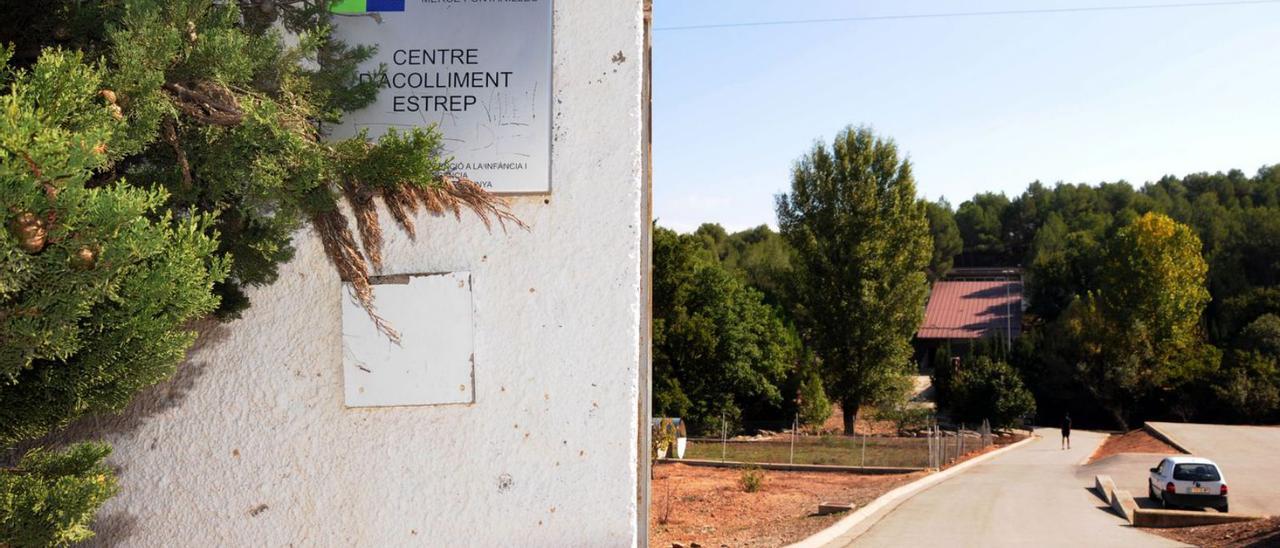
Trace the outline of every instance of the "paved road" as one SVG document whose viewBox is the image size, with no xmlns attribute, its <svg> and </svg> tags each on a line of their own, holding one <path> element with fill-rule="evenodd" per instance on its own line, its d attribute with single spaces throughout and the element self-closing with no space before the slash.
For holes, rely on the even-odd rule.
<svg viewBox="0 0 1280 548">
<path fill-rule="evenodd" d="M 1073 436 L 1074 448 L 1069 451 L 1059 450 L 1059 434 L 1054 429 L 1041 429 L 1038 433 L 1041 439 L 974 467 L 915 496 L 891 512 L 854 541 L 853 546 L 1081 546 L 1166 547 L 1179 545 L 1171 541 L 1133 529 L 1123 520 L 1106 509 L 1105 504 L 1076 475 L 1078 464 L 1089 456 L 1105 437 L 1100 434 L 1078 431 Z"/>
<path fill-rule="evenodd" d="M 1170 455 L 1150 453 L 1129 453 L 1114 455 L 1081 467 L 1077 470 L 1076 477 L 1082 483 L 1091 483 L 1096 475 L 1109 475 L 1119 489 L 1128 490 L 1141 508 L 1161 508 L 1160 502 L 1147 498 L 1147 481 L 1149 469 Z"/>
<path fill-rule="evenodd" d="M 1232 512 L 1280 515 L 1280 464 L 1280 427 L 1236 426 L 1178 423 L 1151 423 L 1157 428 L 1196 455 L 1212 459 L 1222 467 L 1231 489 L 1230 495 Z"/>
</svg>

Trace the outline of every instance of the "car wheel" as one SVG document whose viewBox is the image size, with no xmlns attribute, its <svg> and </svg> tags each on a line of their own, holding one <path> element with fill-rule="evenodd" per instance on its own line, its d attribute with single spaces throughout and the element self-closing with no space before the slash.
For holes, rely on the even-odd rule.
<svg viewBox="0 0 1280 548">
<path fill-rule="evenodd" d="M 1165 496 L 1162 494 L 1160 499 L 1161 503 L 1161 507 L 1165 509 L 1170 509 L 1173 505 L 1170 504 Z"/>
<path fill-rule="evenodd" d="M 1148 498 L 1152 500 L 1156 500 L 1157 496 L 1154 489 L 1150 483 L 1148 483 Z"/>
<path fill-rule="evenodd" d="M 1222 513 L 1229 513 L 1229 504 L 1223 504 L 1222 506 L 1218 508 L 1218 511 Z"/>
</svg>

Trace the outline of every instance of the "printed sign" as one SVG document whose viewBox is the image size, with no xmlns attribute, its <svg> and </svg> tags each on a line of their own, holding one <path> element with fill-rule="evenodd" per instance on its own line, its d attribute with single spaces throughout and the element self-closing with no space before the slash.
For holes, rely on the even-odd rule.
<svg viewBox="0 0 1280 548">
<path fill-rule="evenodd" d="M 475 181 L 495 193 L 544 193 L 550 191 L 552 36 L 552 0 L 343 0 L 330 8 L 336 15 L 336 36 L 350 45 L 376 45 L 378 53 L 360 69 L 359 78 L 379 84 L 378 100 L 367 108 L 348 114 L 342 125 L 331 132 L 336 138 L 348 137 L 365 128 L 374 139 L 390 128 L 413 128 L 436 124 L 445 138 L 445 154 L 452 157 L 451 172 Z"/>
</svg>

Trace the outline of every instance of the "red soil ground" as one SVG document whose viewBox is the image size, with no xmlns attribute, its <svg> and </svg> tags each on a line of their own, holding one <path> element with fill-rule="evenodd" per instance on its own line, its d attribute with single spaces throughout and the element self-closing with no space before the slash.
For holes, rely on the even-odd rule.
<svg viewBox="0 0 1280 548">
<path fill-rule="evenodd" d="M 1116 454 L 1129 453 L 1182 454 L 1179 450 L 1152 436 L 1144 430 L 1138 429 L 1124 434 L 1109 436 L 1090 457 L 1089 462 L 1093 462 Z"/>
<path fill-rule="evenodd" d="M 1146 532 L 1163 536 L 1187 544 L 1209 548 L 1245 548 L 1280 547 L 1280 518 L 1271 518 L 1257 521 L 1185 528 L 1161 529 L 1143 528 Z"/>
<path fill-rule="evenodd" d="M 876 410 L 865 406 L 859 413 L 855 426 L 855 432 L 859 435 L 871 435 L 892 436 L 897 434 L 896 424 L 891 421 L 882 421 L 870 420 Z M 815 433 L 843 433 L 843 413 L 839 405 L 832 404 L 832 414 L 828 419 Z"/>
<path fill-rule="evenodd" d="M 827 501 L 851 502 L 861 507 L 886 492 L 924 475 L 924 473 L 889 475 L 857 475 L 849 473 L 761 471 L 764 476 L 763 487 L 755 493 L 746 493 L 738 482 L 743 472 L 736 469 L 697 467 L 680 464 L 661 464 L 656 467 L 651 487 L 651 547 L 670 547 L 677 542 L 689 547 L 694 542 L 709 548 L 724 546 L 779 546 L 800 540 L 827 527 L 845 515 L 813 516 L 819 503 Z"/>
<path fill-rule="evenodd" d="M 650 548 L 669 548 L 676 542 L 690 548 L 695 543 L 707 548 L 749 546 L 781 546 L 801 540 L 835 523 L 846 514 L 813 516 L 820 502 L 845 502 L 861 507 L 888 491 L 924 476 L 927 472 L 887 475 L 863 475 L 835 472 L 796 472 L 761 470 L 764 480 L 761 491 L 746 493 L 740 484 L 742 470 L 736 469 L 701 467 L 675 463 L 663 463 L 656 466 L 651 486 L 650 531 Z M 949 467 L 1019 440 L 1021 436 L 996 438 L 996 445 L 968 453 Z"/>
</svg>

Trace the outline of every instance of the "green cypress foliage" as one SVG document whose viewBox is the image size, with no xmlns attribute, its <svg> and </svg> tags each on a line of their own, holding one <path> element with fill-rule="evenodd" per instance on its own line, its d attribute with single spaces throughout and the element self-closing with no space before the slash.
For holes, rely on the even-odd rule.
<svg viewBox="0 0 1280 548">
<path fill-rule="evenodd" d="M 135 391 L 165 378 L 182 358 L 195 336 L 182 325 L 213 310 L 218 303 L 210 287 L 225 276 L 227 262 L 215 254 L 216 243 L 209 232 L 210 216 L 197 213 L 178 220 L 164 209 L 165 190 L 135 188 L 121 182 L 90 189 L 85 182 L 108 161 L 101 148 L 123 129 L 99 94 L 100 75 L 76 54 L 51 50 L 30 70 L 16 71 L 0 101 L 0 180 L 0 202 L 6 205 L 6 233 L 0 239 L 0 398 L 0 446 L 40 436 L 84 414 L 122 409 Z"/>
<path fill-rule="evenodd" d="M 382 267 L 378 199 L 401 228 L 414 237 L 413 214 L 420 211 L 458 216 L 466 208 L 484 221 L 519 224 L 502 203 L 473 182 L 447 174 L 440 133 L 431 128 L 389 133 L 374 141 L 362 134 L 343 140 L 329 139 L 327 128 L 375 99 L 376 84 L 358 82 L 356 68 L 373 50 L 332 40 L 329 1 L 80 0 L 7 4 L 0 20 L 0 246 L 0 449 L 39 438 L 85 415 L 122 410 L 137 391 L 169 377 L 195 339 L 188 322 L 213 313 L 232 319 L 249 304 L 244 287 L 271 283 L 294 251 L 292 236 L 309 224 L 320 238 L 327 255 L 377 322 L 369 276 Z M 0 546 L 84 539 L 92 512 L 111 490 L 95 494 L 73 491 L 58 495 L 58 504 L 23 508 L 44 517 L 14 521 L 8 508 L 0 521 Z M 15 481 L 11 470 L 0 472 L 10 501 L 35 500 L 37 484 Z M 393 326 L 378 323 L 392 339 Z"/>
<path fill-rule="evenodd" d="M 62 452 L 52 452 L 38 449 L 30 452 L 13 468 L 0 475 L 0 545 L 17 548 L 55 546 L 66 546 L 86 540 L 94 535 L 89 526 L 96 509 L 117 491 L 116 479 L 102 461 L 111 452 L 108 445 L 95 443 L 77 444 Z"/>
<path fill-rule="evenodd" d="M 0 102 L 0 203 L 5 204 L 5 231 L 0 237 L 0 447 L 38 437 L 84 414 L 122 409 L 134 392 L 169 375 L 195 337 L 182 325 L 218 306 L 211 286 L 226 275 L 225 261 L 213 253 L 217 243 L 208 232 L 211 217 L 197 213 L 176 220 L 163 208 L 167 194 L 161 189 L 132 188 L 121 182 L 90 188 L 85 183 L 109 162 L 105 149 L 124 127 L 100 93 L 101 73 L 75 53 L 49 49 L 30 69 L 6 70 Z M 64 453 L 30 452 L 15 468 L 0 470 L 0 543 L 15 546 L 65 545 L 91 537 L 88 525 L 97 507 L 116 491 L 113 473 L 100 463 L 110 449 L 103 445 L 78 445 Z M 13 50 L 5 50 L 0 55 L 6 62 Z"/>
</svg>

